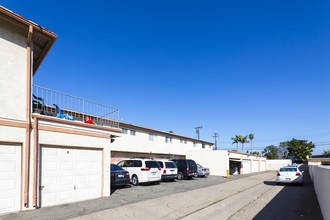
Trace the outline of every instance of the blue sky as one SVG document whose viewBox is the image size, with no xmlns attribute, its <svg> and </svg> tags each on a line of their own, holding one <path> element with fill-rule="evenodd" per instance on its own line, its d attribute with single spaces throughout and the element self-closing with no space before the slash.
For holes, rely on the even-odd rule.
<svg viewBox="0 0 330 220">
<path fill-rule="evenodd" d="M 313 153 L 317 154 L 330 149 L 330 104 L 329 100 L 330 88 L 330 1 L 285 0 L 215 1 L 135 1 L 58 1 L 50 3 L 37 0 L 28 2 L 15 0 L 1 0 L 1 5 L 46 28 L 57 34 L 58 38 L 35 76 L 35 84 L 118 108 L 120 112 L 120 119 L 125 122 L 165 131 L 173 131 L 178 134 L 196 138 L 195 127 L 203 126 L 200 132 L 201 139 L 214 142 L 213 133 L 219 133 L 218 144 L 219 149 L 236 149 L 230 138 L 238 134 L 246 135 L 253 133 L 255 137 L 253 144 L 254 150 L 261 150 L 270 145 L 296 138 L 315 142 L 317 146 Z M 251 147 L 247 143 L 246 150 Z"/>
</svg>

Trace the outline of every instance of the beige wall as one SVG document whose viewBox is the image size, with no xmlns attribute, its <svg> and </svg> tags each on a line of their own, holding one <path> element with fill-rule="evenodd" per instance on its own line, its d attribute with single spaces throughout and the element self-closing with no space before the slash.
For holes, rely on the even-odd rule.
<svg viewBox="0 0 330 220">
<path fill-rule="evenodd" d="M 266 170 L 277 170 L 284 166 L 290 165 L 292 164 L 292 160 L 288 159 L 283 159 L 279 160 L 267 160 L 266 163 Z"/>
<path fill-rule="evenodd" d="M 330 219 L 330 208 L 329 210 L 330 204 L 330 190 L 329 186 L 330 174 L 330 167 L 328 166 L 323 166 L 309 165 L 309 171 L 312 178 L 313 183 L 315 191 L 321 210 L 324 219 Z"/>
<path fill-rule="evenodd" d="M 229 162 L 228 151 L 224 150 L 219 150 L 215 151 L 187 151 L 186 154 L 186 158 L 195 160 L 195 162 L 200 164 L 210 169 L 210 175 L 222 176 L 226 176 L 226 171 L 229 170 Z"/>
<path fill-rule="evenodd" d="M 27 45 L 26 34 L 21 30 L 9 25 L 4 20 L 0 20 L 0 83 L 0 102 L 2 107 L 0 109 L 0 118 L 4 118 L 25 121 L 26 119 L 26 93 L 27 71 L 27 51 L 26 47 Z"/>
<path fill-rule="evenodd" d="M 135 136 L 131 135 L 129 129 L 127 134 L 122 133 L 115 141 L 111 147 L 111 150 L 116 151 L 135 152 L 157 154 L 166 154 L 185 155 L 187 151 L 194 151 L 194 150 L 198 151 L 202 150 L 203 151 L 209 151 L 213 148 L 209 145 L 204 147 L 205 149 L 202 148 L 202 144 L 199 142 L 195 148 L 192 141 L 187 141 L 187 143 L 180 143 L 180 139 L 175 137 L 172 138 L 172 143 L 165 143 L 165 134 L 158 134 L 155 132 L 149 132 L 158 135 L 154 141 L 149 141 L 149 133 L 144 131 L 136 130 Z"/>
</svg>

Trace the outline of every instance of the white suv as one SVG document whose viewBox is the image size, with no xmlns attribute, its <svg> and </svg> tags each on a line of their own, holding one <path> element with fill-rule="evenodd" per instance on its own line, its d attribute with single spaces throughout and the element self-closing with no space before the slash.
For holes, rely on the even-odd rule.
<svg viewBox="0 0 330 220">
<path fill-rule="evenodd" d="M 135 186 L 139 184 L 140 183 L 153 182 L 158 184 L 161 179 L 161 169 L 157 161 L 151 159 L 135 158 L 130 158 L 132 159 L 124 160 L 120 161 L 117 165 L 121 167 L 125 170 L 129 172 L 131 179 L 131 183 Z"/>
<path fill-rule="evenodd" d="M 173 181 L 177 178 L 178 174 L 178 169 L 176 165 L 173 161 L 165 160 L 159 160 L 156 162 L 158 162 L 161 168 L 162 180 L 163 181 L 168 180 Z"/>
</svg>

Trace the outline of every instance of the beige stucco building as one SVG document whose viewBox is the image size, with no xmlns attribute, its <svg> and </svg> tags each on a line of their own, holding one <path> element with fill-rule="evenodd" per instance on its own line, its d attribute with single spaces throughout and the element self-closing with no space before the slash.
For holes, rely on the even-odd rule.
<svg viewBox="0 0 330 220">
<path fill-rule="evenodd" d="M 265 158 L 226 150 L 213 151 L 213 143 L 172 133 L 126 123 L 118 121 L 118 110 L 86 100 L 38 86 L 33 84 L 33 78 L 42 62 L 53 45 L 57 37 L 54 33 L 0 6 L 0 155 L 0 214 L 85 200 L 102 197 L 110 196 L 110 163 L 116 163 L 122 159 L 139 156 L 146 156 L 156 158 L 190 158 L 210 168 L 212 175 L 226 176 L 228 170 L 232 174 L 242 174 L 265 171 Z M 96 124 L 84 122 L 88 115 Z"/>
</svg>

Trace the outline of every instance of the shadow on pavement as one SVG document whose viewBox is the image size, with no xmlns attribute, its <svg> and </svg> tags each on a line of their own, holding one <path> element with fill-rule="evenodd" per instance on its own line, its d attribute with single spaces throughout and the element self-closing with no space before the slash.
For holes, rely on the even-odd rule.
<svg viewBox="0 0 330 220">
<path fill-rule="evenodd" d="M 288 184 L 277 186 L 275 181 L 265 181 L 264 184 L 269 185 L 273 185 L 276 187 L 284 187 L 253 219 L 279 219 L 283 220 L 288 219 L 302 219 L 321 220 L 323 219 L 319 204 L 314 190 L 313 184 L 309 175 L 308 166 L 304 164 L 299 168 L 304 171 L 304 186 L 300 186 L 293 184 L 292 185 Z"/>
</svg>

